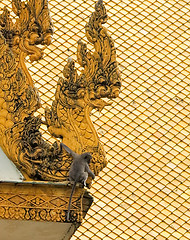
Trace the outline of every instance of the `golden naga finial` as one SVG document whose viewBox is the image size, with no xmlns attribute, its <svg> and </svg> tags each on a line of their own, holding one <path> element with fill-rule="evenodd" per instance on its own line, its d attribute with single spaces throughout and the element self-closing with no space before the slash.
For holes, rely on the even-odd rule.
<svg viewBox="0 0 190 240">
<path fill-rule="evenodd" d="M 25 176 L 26 180 L 30 178 L 41 180 L 62 181 L 67 179 L 69 167 L 71 163 L 71 157 L 67 154 L 58 141 L 51 145 L 43 139 L 39 130 L 41 123 L 41 119 L 33 115 L 39 107 L 40 103 L 37 89 L 34 87 L 32 79 L 24 63 L 25 58 L 28 54 L 31 61 L 39 60 L 43 55 L 43 50 L 37 47 L 38 44 L 49 45 L 53 34 L 53 28 L 48 8 L 48 4 L 47 0 L 30 0 L 26 2 L 21 2 L 21 0 L 12 0 L 12 8 L 14 12 L 18 17 L 16 23 L 13 23 L 8 10 L 5 8 L 3 12 L 0 16 L 0 126 L 0 145 L 9 158 L 12 160 Z M 93 108 L 101 109 L 105 106 L 110 104 L 101 98 L 107 98 L 111 99 L 117 97 L 119 93 L 121 85 L 120 75 L 116 58 L 116 53 L 113 40 L 103 25 L 107 19 L 107 15 L 105 7 L 102 0 L 99 0 L 95 6 L 95 11 L 91 16 L 89 22 L 85 27 L 87 39 L 94 45 L 94 52 L 90 53 L 87 49 L 87 45 L 80 40 L 78 43 L 77 54 L 78 63 L 84 68 L 79 75 L 77 72 L 74 61 L 70 58 L 64 68 L 63 73 L 63 78 L 59 79 L 55 96 L 55 100 L 52 105 L 51 109 L 46 109 L 45 113 L 47 126 L 50 133 L 56 137 L 62 138 L 63 142 L 77 153 L 90 152 L 93 157 L 91 167 L 96 175 L 105 167 L 106 163 L 105 153 L 94 127 L 90 119 L 90 113 Z"/>
</svg>

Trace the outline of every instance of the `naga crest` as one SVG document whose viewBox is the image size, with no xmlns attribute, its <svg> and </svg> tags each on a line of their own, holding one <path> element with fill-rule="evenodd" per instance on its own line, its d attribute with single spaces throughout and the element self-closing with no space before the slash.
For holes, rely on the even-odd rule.
<svg viewBox="0 0 190 240">
<path fill-rule="evenodd" d="M 30 0 L 26 2 L 19 0 L 12 0 L 12 9 L 17 17 L 15 22 L 11 19 L 9 11 L 5 8 L 0 16 L 0 140 L 0 146 L 7 155 L 24 175 L 26 179 L 32 179 L 54 181 L 63 181 L 67 179 L 69 167 L 71 163 L 72 159 L 62 147 L 59 140 L 51 144 L 44 140 L 42 135 L 39 130 L 42 122 L 40 117 L 35 117 L 34 114 L 40 106 L 40 99 L 36 88 L 24 62 L 27 55 L 32 62 L 43 58 L 43 49 L 39 48 L 37 44 L 44 45 L 50 45 L 53 32 L 53 25 L 50 17 L 47 0 Z M 119 93 L 121 85 L 120 75 L 116 58 L 116 52 L 113 40 L 103 25 L 107 20 L 107 15 L 105 7 L 102 0 L 99 0 L 95 6 L 95 11 L 90 17 L 89 22 L 85 25 L 86 35 L 89 42 L 94 45 L 94 52 L 88 51 L 87 45 L 81 41 L 78 41 L 77 56 L 77 60 L 83 70 L 79 74 L 75 68 L 75 63 L 72 58 L 69 58 L 63 70 L 63 76 L 59 79 L 56 89 L 55 98 L 50 109 L 45 108 L 45 123 L 50 134 L 55 137 L 60 139 L 74 151 L 80 154 L 84 152 L 90 152 L 93 158 L 90 166 L 96 175 L 106 166 L 106 159 L 104 150 L 99 140 L 98 136 L 90 118 L 90 114 L 93 108 L 101 110 L 105 106 L 110 104 L 101 98 L 105 98 L 111 99 L 117 97 Z"/>
</svg>

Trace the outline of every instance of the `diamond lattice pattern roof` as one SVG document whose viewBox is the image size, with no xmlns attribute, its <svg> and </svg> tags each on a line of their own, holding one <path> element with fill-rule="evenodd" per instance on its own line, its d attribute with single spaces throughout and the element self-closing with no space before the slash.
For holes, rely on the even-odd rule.
<svg viewBox="0 0 190 240">
<path fill-rule="evenodd" d="M 115 42 L 123 82 L 120 97 L 114 100 L 112 106 L 106 107 L 101 113 L 94 111 L 92 115 L 92 119 L 107 153 L 108 165 L 94 181 L 91 192 L 95 200 L 82 225 L 73 236 L 71 240 L 103 240 L 139 240 L 143 239 L 150 240 L 156 239 L 161 240 L 190 240 L 190 173 L 189 169 L 190 163 L 190 39 L 189 21 L 190 17 L 190 6 L 188 0 L 169 1 L 161 0 L 136 0 L 132 1 L 118 0 L 104 0 L 109 16 L 107 27 Z M 60 1 L 50 0 L 49 5 L 55 30 L 53 43 L 45 51 L 44 59 L 28 65 L 36 86 L 40 92 L 43 107 L 39 111 L 43 116 L 45 107 L 51 105 L 55 91 L 56 83 L 69 56 L 76 58 L 76 51 L 77 41 L 81 38 L 85 41 L 84 27 L 90 14 L 94 11 L 94 0 L 68 0 Z M 42 130 L 46 139 L 50 141 L 54 141 L 43 126 Z M 10 0 L 1 0 L 0 7 L 6 5 L 10 6 Z M 93 47 L 88 43 L 89 48 Z"/>
</svg>

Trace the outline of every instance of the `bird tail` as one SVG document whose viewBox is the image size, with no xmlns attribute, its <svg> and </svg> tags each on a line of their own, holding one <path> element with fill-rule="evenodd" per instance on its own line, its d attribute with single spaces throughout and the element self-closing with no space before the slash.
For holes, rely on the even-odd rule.
<svg viewBox="0 0 190 240">
<path fill-rule="evenodd" d="M 77 182 L 75 181 L 72 187 L 71 193 L 70 196 L 68 208 L 67 215 L 67 221 L 69 221 L 70 215 L 70 211 L 72 198 L 76 185 Z"/>
</svg>

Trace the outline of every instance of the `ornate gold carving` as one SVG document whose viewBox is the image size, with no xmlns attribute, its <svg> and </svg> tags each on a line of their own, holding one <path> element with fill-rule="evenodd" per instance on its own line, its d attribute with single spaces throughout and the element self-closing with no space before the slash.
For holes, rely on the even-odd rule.
<svg viewBox="0 0 190 240">
<path fill-rule="evenodd" d="M 46 0 L 31 0 L 27 2 L 22 2 L 19 0 L 13 0 L 12 5 L 14 13 L 18 16 L 14 25 L 9 13 L 5 7 L 3 12 L 0 16 L 0 136 L 1 140 L 0 145 L 6 154 L 16 165 L 23 173 L 26 179 L 32 178 L 35 179 L 58 181 L 66 180 L 68 164 L 68 160 L 63 161 L 63 155 L 66 159 L 66 154 L 60 147 L 60 143 L 56 142 L 52 145 L 44 141 L 39 130 L 42 120 L 38 117 L 34 117 L 34 114 L 40 106 L 40 102 L 37 89 L 34 87 L 32 79 L 24 63 L 25 58 L 28 54 L 31 61 L 40 59 L 43 55 L 43 50 L 35 45 L 42 44 L 46 45 L 50 44 L 53 31 L 51 20 Z M 62 171 L 57 174 L 55 173 L 63 166 L 64 166 Z"/>
<path fill-rule="evenodd" d="M 46 109 L 46 119 L 49 132 L 56 137 L 62 138 L 64 143 L 70 145 L 71 148 L 78 153 L 86 151 L 91 153 L 93 157 L 92 163 L 93 170 L 97 175 L 106 164 L 106 160 L 104 150 L 99 140 L 98 136 L 90 118 L 90 112 L 95 108 L 102 110 L 108 103 L 100 98 L 114 98 L 118 96 L 121 84 L 120 79 L 120 74 L 118 69 L 118 65 L 116 61 L 116 52 L 114 46 L 113 39 L 107 34 L 107 29 L 102 26 L 107 20 L 107 15 L 105 7 L 102 0 L 99 0 L 95 6 L 95 11 L 91 16 L 89 22 L 85 27 L 88 40 L 94 45 L 95 51 L 92 53 L 87 50 L 87 45 L 80 40 L 78 43 L 77 55 L 78 63 L 84 68 L 79 76 L 76 70 L 74 62 L 70 57 L 63 71 L 63 78 L 59 79 L 55 96 L 55 101 L 53 102 L 51 110 Z"/>
<path fill-rule="evenodd" d="M 12 4 L 12 8 L 17 17 L 15 24 L 10 17 L 9 11 L 5 8 L 3 12 L 0 16 L 0 138 L 1 139 L 0 145 L 8 156 L 24 174 L 27 179 L 31 178 L 41 180 L 61 181 L 66 180 L 70 164 L 72 159 L 61 147 L 58 141 L 51 145 L 44 141 L 39 130 L 41 123 L 40 117 L 34 117 L 34 114 L 40 106 L 40 102 L 37 89 L 34 87 L 32 79 L 24 63 L 25 58 L 28 54 L 31 61 L 38 60 L 43 56 L 43 50 L 36 46 L 39 44 L 46 45 L 50 44 L 53 31 L 52 23 L 49 13 L 47 0 L 30 0 L 26 2 L 21 2 L 21 0 L 13 0 Z M 91 16 L 89 22 L 86 26 L 86 35 L 89 41 L 94 45 L 95 50 L 92 54 L 87 50 L 87 46 L 80 40 L 78 44 L 77 56 L 79 64 L 84 68 L 80 75 L 76 72 L 74 61 L 69 58 L 68 62 L 64 68 L 63 73 L 64 77 L 59 79 L 55 99 L 51 108 L 46 110 L 46 122 L 49 131 L 53 136 L 62 138 L 64 143 L 77 153 L 81 153 L 85 151 L 91 152 L 93 156 L 93 160 L 91 167 L 96 175 L 99 173 L 106 164 L 105 154 L 94 127 L 90 119 L 90 113 L 93 108 L 97 108 L 100 110 L 105 106 L 109 104 L 100 98 L 113 98 L 118 96 L 120 87 L 120 76 L 116 60 L 116 54 L 113 41 L 102 24 L 106 22 L 107 18 L 106 10 L 103 4 L 102 0 L 99 0 L 95 7 L 95 11 Z"/>
<path fill-rule="evenodd" d="M 0 218 L 5 219 L 28 220 L 43 221 L 62 222 L 66 222 L 66 213 L 67 211 L 70 192 L 70 187 L 62 184 L 58 185 L 53 184 L 46 184 L 42 182 L 41 184 L 23 183 L 1 183 L 0 188 Z M 76 188 L 76 189 L 72 203 L 71 216 L 71 221 L 81 223 L 83 216 L 83 209 L 85 213 L 88 207 L 89 208 L 93 200 L 87 196 L 83 197 L 86 192 L 83 188 Z M 87 206 L 83 204 L 84 199 L 88 202 Z"/>
</svg>

